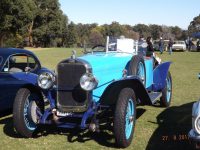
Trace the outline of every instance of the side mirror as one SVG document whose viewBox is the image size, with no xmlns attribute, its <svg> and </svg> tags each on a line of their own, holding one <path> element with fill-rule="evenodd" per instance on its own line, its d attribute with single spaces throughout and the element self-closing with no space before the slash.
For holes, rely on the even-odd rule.
<svg viewBox="0 0 200 150">
<path fill-rule="evenodd" d="M 199 72 L 198 77 L 200 80 L 200 74 Z"/>
</svg>

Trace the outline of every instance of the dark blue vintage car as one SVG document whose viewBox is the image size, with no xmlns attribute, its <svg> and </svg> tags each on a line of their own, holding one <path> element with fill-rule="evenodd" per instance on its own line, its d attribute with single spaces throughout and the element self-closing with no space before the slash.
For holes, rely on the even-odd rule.
<svg viewBox="0 0 200 150">
<path fill-rule="evenodd" d="M 142 44 L 142 54 L 136 51 L 127 46 L 123 50 L 123 43 L 133 42 L 131 40 L 125 41 L 121 40 L 116 42 L 113 48 L 109 50 L 109 45 L 100 52 L 91 51 L 88 53 L 80 57 L 76 57 L 74 52 L 71 57 L 61 61 L 57 66 L 56 73 L 53 73 L 48 71 L 39 73 L 39 75 L 31 73 L 24 73 L 24 77 L 18 77 L 21 79 L 27 79 L 30 84 L 19 89 L 15 99 L 13 111 L 14 126 L 17 132 L 26 137 L 32 137 L 39 123 L 40 124 L 54 124 L 59 127 L 68 128 L 73 128 L 88 129 L 91 131 L 99 131 L 102 125 L 107 124 L 112 126 L 116 143 L 120 147 L 128 147 L 131 143 L 133 137 L 136 119 L 136 105 L 153 105 L 159 101 L 162 106 L 167 107 L 170 105 L 172 93 L 172 83 L 171 76 L 169 72 L 170 62 L 165 62 L 157 65 L 153 57 L 146 57 L 143 52 L 146 47 L 146 43 Z M 48 100 L 48 105 L 45 105 L 44 100 Z M 116 44 L 118 43 L 122 44 L 119 46 Z"/>
<path fill-rule="evenodd" d="M 0 111 L 3 111 L 12 108 L 15 97 L 18 90 L 24 87 L 32 86 L 33 84 L 32 79 L 37 78 L 37 74 L 39 74 L 43 71 L 49 71 L 46 69 L 41 67 L 40 61 L 38 59 L 32 52 L 25 50 L 21 49 L 7 48 L 0 48 Z"/>
</svg>

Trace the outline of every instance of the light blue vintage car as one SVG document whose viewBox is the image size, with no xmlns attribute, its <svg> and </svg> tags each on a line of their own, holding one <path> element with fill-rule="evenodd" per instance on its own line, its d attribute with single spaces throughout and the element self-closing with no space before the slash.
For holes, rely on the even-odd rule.
<svg viewBox="0 0 200 150">
<path fill-rule="evenodd" d="M 189 133 L 188 135 L 193 144 L 194 144 L 195 148 L 199 149 L 200 147 L 200 101 L 198 101 L 194 103 L 192 109 L 192 128 Z M 200 74 L 199 72 L 198 78 L 200 79 Z"/>
<path fill-rule="evenodd" d="M 32 83 L 39 87 L 32 89 L 30 85 L 28 88 L 23 88 L 19 90 L 15 99 L 13 112 L 14 126 L 17 132 L 26 137 L 32 137 L 34 132 L 39 124 L 55 124 L 59 127 L 68 128 L 73 128 L 88 129 L 94 132 L 100 130 L 103 124 L 108 124 L 112 126 L 116 143 L 120 147 L 128 147 L 131 143 L 134 132 L 136 117 L 136 105 L 153 105 L 158 102 L 160 102 L 161 106 L 167 107 L 170 105 L 172 94 L 172 81 L 169 69 L 171 62 L 166 62 L 159 64 L 155 63 L 154 57 L 146 57 L 145 54 L 146 44 L 144 43 L 137 48 L 137 50 L 132 47 L 133 50 L 129 49 L 127 45 L 125 50 L 119 49 L 118 43 L 130 43 L 131 39 L 129 42 L 125 41 L 119 41 L 113 44 L 108 45 L 100 51 L 96 52 L 92 50 L 88 53 L 80 57 L 76 57 L 75 51 L 71 57 L 61 61 L 57 66 L 56 73 L 46 72 L 42 72 Z M 44 101 L 49 103 L 45 105 Z"/>
</svg>

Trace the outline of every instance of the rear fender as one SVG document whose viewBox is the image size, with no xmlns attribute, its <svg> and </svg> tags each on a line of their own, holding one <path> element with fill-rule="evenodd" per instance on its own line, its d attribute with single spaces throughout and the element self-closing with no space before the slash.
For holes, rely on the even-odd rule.
<svg viewBox="0 0 200 150">
<path fill-rule="evenodd" d="M 152 104 L 149 96 L 143 84 L 139 78 L 135 76 L 130 77 L 126 78 L 125 78 L 121 80 L 118 80 L 110 84 L 105 90 L 101 97 L 100 101 L 100 105 L 114 105 L 116 102 L 118 98 L 120 92 L 123 88 L 127 88 L 128 87 L 133 89 L 136 95 L 137 99 L 139 99 L 138 103 L 139 102 L 144 105 L 150 105 Z"/>
<path fill-rule="evenodd" d="M 154 82 L 153 86 L 153 90 L 156 91 L 162 90 L 165 86 L 166 82 L 166 79 L 168 72 L 171 62 L 165 62 L 161 64 L 156 67 L 153 72 L 153 84 Z"/>
</svg>

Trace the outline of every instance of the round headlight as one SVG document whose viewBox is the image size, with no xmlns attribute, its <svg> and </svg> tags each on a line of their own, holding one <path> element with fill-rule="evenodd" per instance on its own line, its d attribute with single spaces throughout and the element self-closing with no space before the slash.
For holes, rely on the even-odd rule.
<svg viewBox="0 0 200 150">
<path fill-rule="evenodd" d="M 98 82 L 96 78 L 90 73 L 87 73 L 83 75 L 80 79 L 80 84 L 81 88 L 87 91 L 90 91 L 96 88 L 98 84 Z"/>
<path fill-rule="evenodd" d="M 55 79 L 55 77 L 52 73 L 48 72 L 45 72 L 41 73 L 38 77 L 38 85 L 43 89 L 48 89 L 52 87 L 54 83 Z"/>
<path fill-rule="evenodd" d="M 195 129 L 198 134 L 200 134 L 200 116 L 198 116 L 195 120 L 194 125 Z"/>
</svg>

